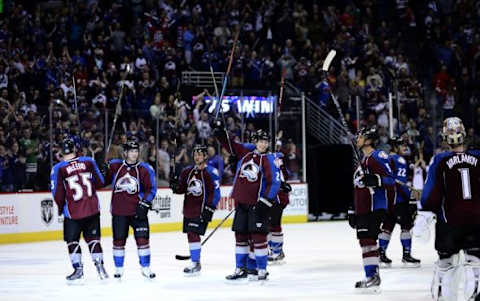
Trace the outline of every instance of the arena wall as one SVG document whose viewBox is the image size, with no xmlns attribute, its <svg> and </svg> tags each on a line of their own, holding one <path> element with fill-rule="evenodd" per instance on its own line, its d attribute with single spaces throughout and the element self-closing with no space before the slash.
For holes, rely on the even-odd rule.
<svg viewBox="0 0 480 301">
<path fill-rule="evenodd" d="M 62 239 L 62 229 L 63 217 L 58 215 L 56 205 L 49 192 L 41 193 L 22 193 L 0 194 L 0 244 L 30 242 Z M 157 232 L 178 231 L 182 229 L 182 221 L 183 195 L 174 195 L 170 189 L 161 188 L 157 190 L 157 194 L 153 202 L 153 210 L 149 212 L 149 219 L 151 227 L 151 232 Z M 292 184 L 292 191 L 290 195 L 290 203 L 285 210 L 282 223 L 302 223 L 307 221 L 308 207 L 308 184 Z M 209 228 L 215 227 L 233 208 L 233 200 L 229 197 L 232 186 L 221 186 L 221 198 Z M 100 200 L 102 236 L 111 236 L 111 222 L 110 205 L 111 191 L 99 191 L 98 195 Z M 233 218 L 233 213 L 223 225 L 223 227 L 231 226 Z"/>
</svg>

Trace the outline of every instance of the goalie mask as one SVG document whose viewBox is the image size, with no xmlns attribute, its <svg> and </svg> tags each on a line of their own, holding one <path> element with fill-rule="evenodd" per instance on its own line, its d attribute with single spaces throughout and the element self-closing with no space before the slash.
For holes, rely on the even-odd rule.
<svg viewBox="0 0 480 301">
<path fill-rule="evenodd" d="M 457 146 L 463 144 L 466 136 L 466 131 L 461 119 L 457 117 L 451 117 L 444 120 L 441 134 L 443 139 L 451 146 Z"/>
</svg>

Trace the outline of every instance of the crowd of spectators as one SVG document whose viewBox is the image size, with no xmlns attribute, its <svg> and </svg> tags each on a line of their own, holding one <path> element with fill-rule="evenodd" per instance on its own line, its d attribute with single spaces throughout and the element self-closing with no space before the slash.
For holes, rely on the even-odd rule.
<svg viewBox="0 0 480 301">
<path fill-rule="evenodd" d="M 208 71 L 211 64 L 214 71 L 223 72 L 227 69 L 228 57 L 236 31 L 240 29 L 240 38 L 234 54 L 229 88 L 256 89 L 278 91 L 281 74 L 320 106 L 330 111 L 329 89 L 337 94 L 350 126 L 354 132 L 361 126 L 378 124 L 382 133 L 380 147 L 388 150 L 387 92 L 395 93 L 401 105 L 399 116 L 395 114 L 395 134 L 407 133 L 414 155 L 428 160 L 441 145 L 435 125 L 445 116 L 457 115 L 463 118 L 468 129 L 469 145 L 477 144 L 480 131 L 480 107 L 478 102 L 480 82 L 480 35 L 479 29 L 480 7 L 478 1 L 469 0 L 323 1 L 158 0 L 5 1 L 0 21 L 0 138 L 1 192 L 26 189 L 48 190 L 50 166 L 61 159 L 57 145 L 64 135 L 73 135 L 81 152 L 101 162 L 122 155 L 122 143 L 134 136 L 142 143 L 141 158 L 157 168 L 160 185 L 166 185 L 172 171 L 171 164 L 175 156 L 175 171 L 192 162 L 191 149 L 195 143 L 202 142 L 212 146 L 209 151 L 212 161 L 224 163 L 223 183 L 230 183 L 232 176 L 226 149 L 219 149 L 212 136 L 204 95 L 213 91 L 205 91 L 192 98 L 186 98 L 181 80 L 182 70 Z M 294 179 L 300 174 L 299 137 L 284 135 L 275 147 L 285 153 Z M 246 140 L 260 123 L 247 121 L 234 114 L 226 114 L 227 129 L 239 140 Z M 327 77 L 321 69 L 329 49 L 336 49 L 338 54 Z M 111 149 L 105 153 L 115 112 L 120 113 Z M 355 102 L 358 97 L 362 105 L 360 120 L 356 120 Z M 116 110 L 119 100 L 121 110 Z"/>
</svg>

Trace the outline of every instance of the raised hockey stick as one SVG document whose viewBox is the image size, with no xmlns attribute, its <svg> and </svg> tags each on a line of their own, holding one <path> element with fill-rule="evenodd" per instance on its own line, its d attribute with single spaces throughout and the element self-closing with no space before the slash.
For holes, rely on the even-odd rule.
<svg viewBox="0 0 480 301">
<path fill-rule="evenodd" d="M 117 121 L 118 118 L 121 114 L 121 101 L 123 96 L 125 80 L 127 76 L 130 71 L 130 66 L 128 63 L 126 66 L 126 70 L 121 82 L 121 89 L 118 101 L 116 106 L 114 118 L 112 128 L 110 133 L 109 142 L 107 147 L 106 154 L 108 155 L 113 139 L 114 134 Z"/>
<path fill-rule="evenodd" d="M 217 101 L 216 107 L 215 110 L 215 120 L 216 118 L 217 120 L 220 109 L 224 94 L 226 89 L 227 81 L 230 72 L 234 54 L 236 46 L 239 36 L 241 29 L 243 26 L 244 20 L 242 20 L 239 27 L 234 39 L 231 52 L 230 55 L 229 61 L 226 72 L 223 79 L 222 91 L 221 92 L 220 97 Z"/>
<path fill-rule="evenodd" d="M 232 209 L 227 215 L 209 234 L 202 242 L 201 245 L 202 247 L 209 239 L 223 224 L 235 210 L 236 209 Z M 175 255 L 175 259 L 180 260 L 187 260 L 191 258 L 191 256 Z"/>
</svg>

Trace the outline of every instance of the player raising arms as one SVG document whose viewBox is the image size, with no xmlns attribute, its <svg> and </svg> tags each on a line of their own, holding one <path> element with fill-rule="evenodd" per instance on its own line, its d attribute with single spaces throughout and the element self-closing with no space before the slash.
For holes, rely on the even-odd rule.
<svg viewBox="0 0 480 301">
<path fill-rule="evenodd" d="M 354 193 L 355 209 L 354 214 L 349 210 L 349 222 L 352 227 L 356 228 L 357 235 L 362 251 L 363 263 L 366 276 L 365 280 L 359 281 L 355 284 L 355 288 L 369 292 L 379 292 L 381 282 L 378 269 L 379 261 L 379 252 L 377 244 L 377 240 L 381 224 L 387 208 L 387 193 L 393 197 L 394 193 L 394 181 L 388 161 L 388 155 L 382 151 L 375 150 L 375 144 L 378 138 L 378 134 L 375 127 L 361 129 L 357 139 L 357 146 L 363 153 L 364 157 L 361 163 L 362 166 L 357 168 L 354 174 Z"/>
<path fill-rule="evenodd" d="M 81 248 L 79 244 L 80 235 L 82 234 L 87 244 L 100 279 L 109 278 L 104 268 L 102 248 L 100 242 L 100 211 L 99 200 L 96 193 L 96 189 L 103 187 L 104 179 L 93 159 L 88 157 L 77 157 L 74 140 L 66 137 L 61 144 L 63 160 L 54 166 L 51 173 L 51 189 L 53 197 L 58 207 L 59 215 L 64 215 L 63 232 L 64 230 L 64 239 L 67 244 L 71 262 L 75 271 L 65 278 L 70 282 L 78 282 L 84 279 L 83 266 L 81 260 Z"/>
<path fill-rule="evenodd" d="M 274 203 L 278 201 L 277 196 L 280 186 L 280 171 L 274 162 L 275 156 L 267 151 L 270 138 L 268 134 L 262 130 L 256 131 L 256 144 L 240 144 L 228 139 L 223 123 L 217 119 L 212 122 L 214 134 L 218 140 L 226 149 L 230 149 L 230 144 L 234 154 L 238 160 L 237 169 L 231 195 L 235 201 L 236 209 L 232 229 L 235 233 L 236 245 L 236 269 L 233 274 L 226 276 L 227 280 L 234 280 L 247 278 L 247 271 L 246 266 L 249 249 L 248 243 L 249 239 L 253 241 L 258 280 L 267 280 L 267 260 L 268 252 L 267 245 L 268 221 L 271 209 Z"/>
<path fill-rule="evenodd" d="M 192 262 L 191 266 L 184 269 L 185 276 L 191 276 L 198 275 L 201 269 L 200 259 L 201 249 L 200 236 L 205 234 L 208 224 L 212 219 L 213 214 L 220 198 L 220 180 L 217 169 L 207 165 L 207 147 L 203 145 L 195 145 L 193 149 L 193 154 L 195 165 L 187 167 L 182 171 L 179 179 L 173 178 L 170 182 L 170 187 L 175 194 L 185 194 L 183 212 L 184 216 L 183 227 L 183 232 L 187 234 Z"/>
<path fill-rule="evenodd" d="M 435 242 L 435 247 L 440 258 L 436 263 L 432 285 L 432 296 L 434 300 L 443 300 L 447 301 L 462 300 L 457 294 L 459 289 L 460 281 L 464 281 L 464 300 L 479 300 L 480 285 L 479 281 L 480 271 L 480 150 L 467 150 L 464 143 L 466 134 L 462 121 L 456 117 L 444 119 L 442 131 L 442 137 L 452 149 L 436 155 L 429 169 L 421 200 L 422 210 L 431 211 L 437 215 Z M 465 262 L 460 261 L 459 251 L 464 250 Z"/>
<path fill-rule="evenodd" d="M 156 194 L 156 184 L 154 171 L 150 165 L 146 163 L 138 161 L 139 155 L 139 145 L 137 141 L 129 140 L 124 146 L 125 160 L 117 159 L 110 160 L 106 178 L 106 185 L 112 182 L 112 197 L 111 206 L 113 238 L 113 254 L 116 270 L 114 277 L 120 279 L 123 274 L 123 270 L 126 240 L 128 236 L 129 227 L 132 227 L 137 246 L 140 266 L 142 275 L 147 278 L 155 278 L 155 274 L 150 269 L 149 225 L 148 218 L 148 212 L 151 206 L 152 201 Z"/>
<path fill-rule="evenodd" d="M 395 137 L 391 139 L 392 152 L 389 157 L 390 166 L 395 180 L 396 193 L 392 203 L 389 203 L 389 209 L 384 220 L 381 228 L 382 232 L 379 235 L 380 257 L 380 264 L 384 267 L 391 267 L 392 262 L 386 255 L 386 251 L 388 247 L 393 229 L 396 223 L 400 224 L 401 228 L 400 238 L 403 249 L 403 254 L 402 261 L 405 266 L 410 267 L 420 267 L 420 260 L 416 259 L 411 256 L 411 248 L 412 240 L 410 231 L 413 227 L 413 223 L 417 210 L 417 203 L 412 194 L 408 185 L 407 186 L 409 165 L 403 156 L 405 154 L 408 147 L 402 138 Z"/>
</svg>

